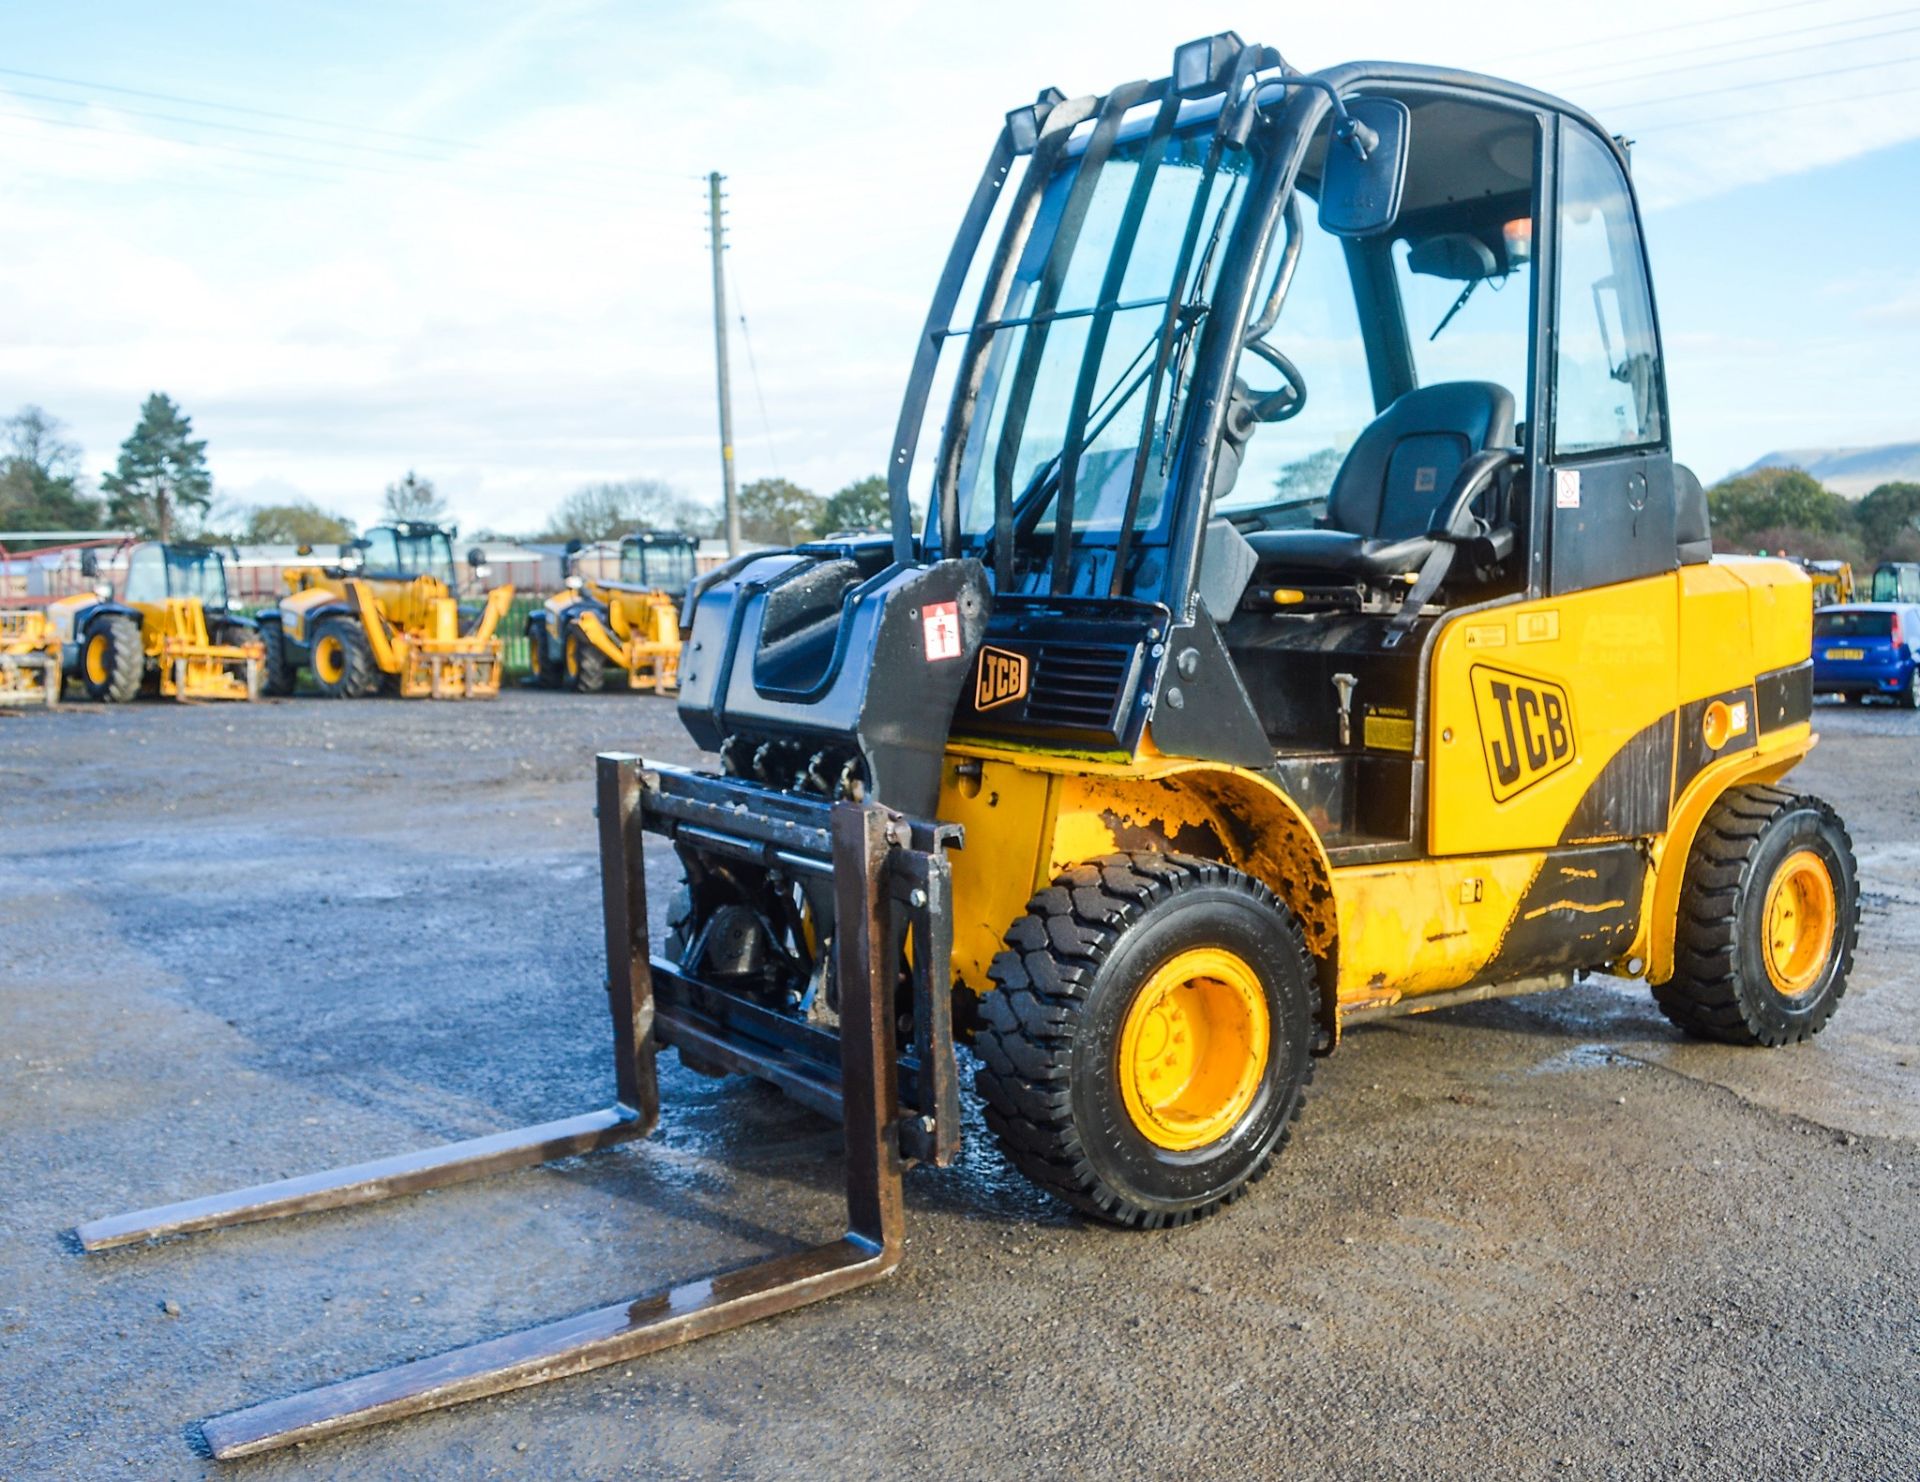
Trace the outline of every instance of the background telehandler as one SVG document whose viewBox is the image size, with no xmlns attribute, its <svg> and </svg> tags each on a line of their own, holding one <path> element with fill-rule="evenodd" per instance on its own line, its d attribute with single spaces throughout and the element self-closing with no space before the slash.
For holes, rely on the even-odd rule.
<svg viewBox="0 0 1920 1482">
<path fill-rule="evenodd" d="M 1453 70 L 1363 62 L 1304 75 L 1228 33 L 1179 48 L 1170 77 L 1071 100 L 1052 90 L 1007 116 L 933 298 L 890 456 L 891 539 L 799 546 L 708 577 L 696 595 L 679 712 L 717 772 L 601 757 L 598 798 L 619 1102 L 590 1116 L 82 1226 L 89 1248 L 424 1188 L 641 1134 L 658 1115 L 652 1047 L 671 1044 L 694 1069 L 748 1072 L 847 1125 L 849 1229 L 825 1246 L 208 1421 L 215 1454 L 243 1454 L 634 1357 L 878 1278 L 902 1255 L 901 1167 L 958 1154 L 955 1037 L 972 1042 L 990 1128 L 1027 1176 L 1093 1217 L 1134 1228 L 1185 1224 L 1245 1194 L 1289 1136 L 1314 1062 L 1355 1022 L 1567 984 L 1580 971 L 1640 978 L 1685 1032 L 1734 1045 L 1783 1045 L 1817 1033 L 1844 993 L 1859 919 L 1855 857 L 1838 816 L 1784 780 L 1811 747 L 1810 583 L 1785 560 L 1711 558 L 1702 488 L 1673 457 L 1661 340 L 1624 149 L 1579 109 L 1527 88 Z M 664 952 L 648 951 L 641 832 L 667 836 L 686 875 Z M 944 385 L 925 530 L 908 519 L 921 426 Z"/>
<path fill-rule="evenodd" d="M 673 531 L 636 531 L 620 541 L 618 578 L 611 581 L 587 574 L 577 565 L 570 569 L 565 590 L 553 596 L 525 622 L 534 684 L 596 693 L 605 686 L 609 668 L 625 675 L 627 688 L 663 691 L 675 687 L 681 648 L 679 606 L 695 576 L 696 538 Z M 570 563 L 580 558 L 570 549 Z"/>
<path fill-rule="evenodd" d="M 142 542 L 127 549 L 120 600 L 105 580 L 86 592 L 53 600 L 46 608 L 47 619 L 61 643 L 63 670 L 92 699 L 117 703 L 133 700 L 151 678 L 162 696 L 187 700 L 250 700 L 260 695 L 266 653 L 254 623 L 230 611 L 224 556 L 214 547 L 177 542 Z M 97 558 L 91 549 L 83 554 L 83 574 L 99 577 Z"/>
<path fill-rule="evenodd" d="M 274 695 L 292 695 L 302 666 L 309 670 L 316 690 L 330 698 L 361 698 L 385 687 L 407 698 L 490 698 L 499 692 L 504 647 L 494 631 L 513 598 L 513 588 L 506 584 L 489 590 L 483 607 L 463 632 L 450 532 L 432 523 L 403 522 L 374 528 L 342 548 L 338 562 L 287 567 L 288 594 L 259 617 L 266 648 L 267 690 Z M 469 564 L 479 571 L 478 551 L 470 553 Z"/>
</svg>

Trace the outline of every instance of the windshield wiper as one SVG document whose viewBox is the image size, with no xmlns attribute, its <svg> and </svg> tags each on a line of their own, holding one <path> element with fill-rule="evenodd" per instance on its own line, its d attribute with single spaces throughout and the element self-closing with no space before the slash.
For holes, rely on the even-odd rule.
<svg viewBox="0 0 1920 1482">
<path fill-rule="evenodd" d="M 1470 279 L 1466 285 L 1429 337 L 1429 343 L 1437 340 L 1438 336 L 1464 307 L 1480 284 L 1481 279 Z"/>
</svg>

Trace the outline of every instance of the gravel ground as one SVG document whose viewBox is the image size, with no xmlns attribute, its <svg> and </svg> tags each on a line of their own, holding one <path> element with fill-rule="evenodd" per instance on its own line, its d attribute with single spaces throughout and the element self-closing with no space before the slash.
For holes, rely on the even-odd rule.
<svg viewBox="0 0 1920 1482">
<path fill-rule="evenodd" d="M 1815 1043 L 1769 1054 L 1682 1042 L 1635 986 L 1611 982 L 1360 1028 L 1321 1070 L 1295 1142 L 1257 1192 L 1188 1232 L 1129 1235 L 1081 1223 L 1026 1186 L 978 1131 L 960 1169 L 909 1178 L 909 1258 L 891 1282 L 815 1308 L 622 1367 L 234 1466 L 250 1477 L 1279 1475 L 1920 1476 L 1920 1031 L 1919 715 L 1821 708 L 1826 739 L 1796 779 L 1835 801 L 1853 829 L 1868 894 L 1852 991 Z M 194 1450 L 196 1418 L 624 1297 L 834 1234 L 841 1212 L 837 1131 L 750 1080 L 706 1081 L 663 1059 L 664 1127 L 648 1143 L 387 1205 L 84 1258 L 62 1240 L 76 1220 L 588 1109 L 611 1099 L 591 812 L 591 755 L 604 748 L 694 760 L 669 704 L 646 697 L 515 693 L 490 704 L 274 702 L 248 708 L 144 703 L 0 719 L 0 1476 L 188 1478 L 226 1471 Z"/>
</svg>

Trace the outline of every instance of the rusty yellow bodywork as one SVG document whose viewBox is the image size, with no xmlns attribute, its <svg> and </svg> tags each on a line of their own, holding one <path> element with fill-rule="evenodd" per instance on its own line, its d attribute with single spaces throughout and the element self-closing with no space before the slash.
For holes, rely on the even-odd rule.
<svg viewBox="0 0 1920 1482">
<path fill-rule="evenodd" d="M 400 579 L 356 576 L 318 565 L 288 567 L 284 574 L 290 593 L 279 604 L 280 623 L 291 638 L 306 644 L 317 615 L 344 609 L 362 624 L 377 671 L 395 680 L 402 698 L 490 698 L 498 694 L 504 665 L 504 644 L 495 632 L 513 598 L 514 588 L 506 584 L 489 590 L 482 613 L 470 629 L 461 632 L 458 602 L 443 581 L 429 574 Z"/>
<path fill-rule="evenodd" d="M 629 689 L 664 691 L 677 688 L 682 641 L 676 599 L 662 590 L 637 588 L 617 583 L 586 580 L 581 592 L 606 608 L 607 620 L 591 609 L 579 611 L 570 621 L 608 662 L 625 672 Z M 577 599 L 570 591 L 549 599 L 548 608 L 559 622 Z"/>
<path fill-rule="evenodd" d="M 1811 586 L 1802 571 L 1784 561 L 1732 558 L 1564 597 L 1507 601 L 1447 614 L 1429 645 L 1420 751 L 1428 763 L 1424 847 L 1413 857 L 1340 863 L 1303 807 L 1263 772 L 1161 755 L 1149 737 L 1136 756 L 1064 754 L 954 740 L 945 758 L 938 816 L 964 826 L 966 846 L 953 856 L 955 976 L 976 993 L 992 989 L 987 973 L 1007 928 L 1065 867 L 1119 851 L 1152 849 L 1223 859 L 1264 882 L 1297 912 L 1318 965 L 1328 1026 L 1429 998 L 1534 983 L 1511 952 L 1529 933 L 1595 931 L 1616 970 L 1662 983 L 1671 976 L 1681 875 L 1701 819 L 1730 785 L 1779 779 L 1817 740 L 1806 718 L 1763 726 L 1755 679 L 1805 662 L 1811 650 Z M 1632 811 L 1635 786 L 1642 790 L 1633 828 L 1613 827 L 1608 809 Z M 1536 778 L 1502 778 L 1539 757 Z"/>
<path fill-rule="evenodd" d="M 0 705 L 58 705 L 62 681 L 62 642 L 45 612 L 38 609 L 0 611 Z"/>
</svg>

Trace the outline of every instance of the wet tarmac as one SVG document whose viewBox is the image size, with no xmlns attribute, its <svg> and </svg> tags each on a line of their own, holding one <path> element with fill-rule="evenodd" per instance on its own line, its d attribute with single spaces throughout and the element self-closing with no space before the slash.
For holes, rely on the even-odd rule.
<svg viewBox="0 0 1920 1482">
<path fill-rule="evenodd" d="M 963 1167 L 908 1178 L 909 1256 L 893 1280 L 826 1305 L 600 1373 L 227 1468 L 193 1449 L 196 1418 L 622 1298 L 836 1233 L 841 1213 L 837 1130 L 750 1080 L 706 1081 L 663 1057 L 664 1126 L 647 1143 L 391 1204 L 83 1258 L 61 1236 L 76 1220 L 589 1109 L 612 1098 L 590 797 L 596 750 L 696 759 L 666 702 L 511 692 L 492 704 L 274 702 L 247 709 L 156 703 L 0 717 L 0 1477 L 914 1477 L 1133 1476 L 1904 1477 L 1920 1467 L 1920 714 L 1820 707 L 1823 742 L 1794 781 L 1833 800 L 1851 825 L 1866 886 L 1861 950 L 1848 998 L 1818 1041 L 1772 1053 L 1682 1041 L 1637 986 L 1596 980 L 1564 992 L 1360 1027 L 1320 1070 L 1295 1142 L 1256 1192 L 1188 1232 L 1128 1235 L 1081 1223 L 1022 1182 L 973 1123 Z"/>
</svg>

